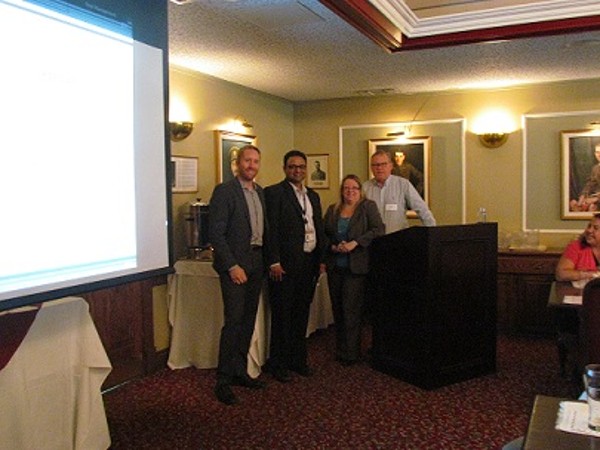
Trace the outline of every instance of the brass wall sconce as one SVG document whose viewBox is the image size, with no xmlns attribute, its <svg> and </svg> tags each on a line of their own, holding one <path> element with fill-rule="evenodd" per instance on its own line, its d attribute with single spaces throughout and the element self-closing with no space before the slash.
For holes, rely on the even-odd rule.
<svg viewBox="0 0 600 450">
<path fill-rule="evenodd" d="M 391 132 L 387 133 L 387 136 L 390 137 L 394 138 L 395 137 L 402 137 L 406 135 L 405 131 L 393 131 L 395 132 Z"/>
<path fill-rule="evenodd" d="M 194 123 L 190 122 L 185 122 L 180 121 L 180 122 L 169 122 L 170 128 L 170 136 L 171 140 L 177 142 L 182 140 L 186 138 L 190 135 L 193 130 Z"/>
<path fill-rule="evenodd" d="M 235 121 L 245 128 L 253 128 L 253 125 L 246 120 L 247 119 L 241 116 L 237 116 L 235 119 Z"/>
<path fill-rule="evenodd" d="M 497 148 L 501 146 L 506 143 L 508 139 L 509 133 L 503 132 L 505 133 L 494 132 L 496 133 L 484 133 L 478 134 L 479 142 L 484 146 L 488 148 Z"/>
</svg>

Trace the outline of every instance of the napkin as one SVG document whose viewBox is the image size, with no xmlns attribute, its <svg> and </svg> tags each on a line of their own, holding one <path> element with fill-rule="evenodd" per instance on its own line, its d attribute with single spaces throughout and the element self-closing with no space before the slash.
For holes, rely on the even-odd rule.
<svg viewBox="0 0 600 450">
<path fill-rule="evenodd" d="M 587 403 L 568 401 L 561 401 L 559 409 L 555 429 L 568 432 L 587 435 L 596 437 L 600 437 L 600 432 L 589 429 L 588 424 L 589 407 Z"/>
</svg>

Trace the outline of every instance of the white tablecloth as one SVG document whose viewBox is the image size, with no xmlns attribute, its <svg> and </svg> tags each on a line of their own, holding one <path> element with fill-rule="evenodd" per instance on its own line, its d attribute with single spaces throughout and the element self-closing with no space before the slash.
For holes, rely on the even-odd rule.
<svg viewBox="0 0 600 450">
<path fill-rule="evenodd" d="M 83 299 L 71 297 L 44 303 L 20 345 L 6 366 L 0 372 L 0 449 L 42 449 L 46 450 L 91 449 L 107 449 L 110 445 L 110 439 L 100 387 L 112 369 L 89 313 L 88 305 Z M 23 312 L 23 308 L 3 313 L 0 321 L 11 320 L 11 315 Z"/>
<path fill-rule="evenodd" d="M 220 332 L 223 324 L 223 305 L 218 275 L 213 269 L 210 262 L 193 260 L 180 260 L 175 265 L 175 274 L 169 278 L 169 321 L 172 327 L 172 332 L 168 364 L 170 368 L 175 369 L 193 366 L 199 368 L 217 368 Z M 253 377 L 258 376 L 268 356 L 270 325 L 270 311 L 265 296 L 261 294 L 254 333 L 252 339 L 248 357 L 248 374 Z M 307 330 L 307 335 L 318 329 L 325 328 L 333 322 L 326 275 L 323 274 L 317 287 L 312 305 Z"/>
</svg>

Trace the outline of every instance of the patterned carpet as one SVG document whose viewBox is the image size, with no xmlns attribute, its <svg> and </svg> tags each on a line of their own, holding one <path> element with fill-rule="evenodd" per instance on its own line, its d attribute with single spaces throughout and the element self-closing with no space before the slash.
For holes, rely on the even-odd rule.
<svg viewBox="0 0 600 450">
<path fill-rule="evenodd" d="M 498 373 L 430 391 L 425 391 L 371 369 L 366 363 L 344 368 L 333 360 L 333 328 L 314 334 L 309 340 L 310 363 L 318 372 L 310 378 L 295 377 L 291 383 L 280 384 L 267 375 L 260 376 L 269 384 L 263 392 L 234 387 L 241 404 L 229 408 L 217 402 L 213 394 L 215 370 L 167 370 L 134 381 L 106 394 L 104 398 L 112 440 L 112 449 L 433 449 L 499 449 L 507 442 L 524 433 L 535 394 L 570 397 L 576 394 L 569 382 L 560 378 L 554 341 L 550 339 L 498 337 Z"/>
</svg>

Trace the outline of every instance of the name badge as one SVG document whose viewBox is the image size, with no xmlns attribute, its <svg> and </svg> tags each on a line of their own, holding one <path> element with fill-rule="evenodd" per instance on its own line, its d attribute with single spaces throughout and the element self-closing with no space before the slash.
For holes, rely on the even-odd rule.
<svg viewBox="0 0 600 450">
<path fill-rule="evenodd" d="M 315 242 L 316 238 L 314 231 L 310 231 L 305 233 L 305 242 L 310 243 Z"/>
<path fill-rule="evenodd" d="M 385 204 L 385 211 L 397 211 L 398 209 L 398 205 L 394 203 L 395 204 Z"/>
</svg>

